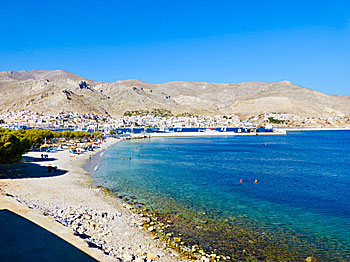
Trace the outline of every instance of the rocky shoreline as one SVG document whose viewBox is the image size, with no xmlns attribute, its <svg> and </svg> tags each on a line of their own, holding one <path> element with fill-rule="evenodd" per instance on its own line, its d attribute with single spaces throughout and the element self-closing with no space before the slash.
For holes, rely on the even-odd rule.
<svg viewBox="0 0 350 262">
<path fill-rule="evenodd" d="M 72 244 L 77 246 L 74 239 L 81 239 L 92 253 L 86 252 L 101 261 L 181 261 L 186 261 L 174 250 L 167 247 L 166 243 L 156 238 L 151 238 L 148 231 L 138 229 L 143 222 L 142 217 L 130 211 L 132 207 L 114 198 L 110 197 L 100 188 L 92 187 L 89 178 L 81 167 L 88 159 L 88 154 L 76 156 L 71 155 L 65 150 L 51 154 L 52 161 L 40 162 L 40 152 L 30 152 L 25 156 L 30 159 L 30 163 L 24 162 L 15 165 L 7 172 L 16 174 L 13 178 L 3 177 L 0 181 L 0 201 L 0 208 L 7 208 L 2 204 L 9 201 L 16 207 L 12 211 L 21 215 L 22 209 L 27 209 L 39 216 L 69 229 L 73 241 Z M 57 166 L 59 171 L 67 171 L 59 175 L 47 174 L 47 167 L 51 165 Z M 110 140 L 92 153 L 95 155 L 118 141 Z M 41 174 L 33 174 L 34 170 L 40 170 Z"/>
<path fill-rule="evenodd" d="M 90 248 L 95 248 L 102 251 L 106 255 L 118 261 L 135 261 L 139 262 L 144 261 L 157 261 L 164 257 L 166 252 L 167 252 L 175 258 L 179 255 L 168 250 L 161 252 L 151 253 L 144 250 L 148 248 L 141 245 L 137 247 L 132 247 L 124 245 L 115 238 L 113 232 L 122 216 L 126 216 L 125 212 L 113 210 L 104 211 L 94 209 L 87 207 L 57 206 L 53 209 L 38 202 L 23 200 L 16 198 L 18 202 L 25 205 L 29 208 L 37 211 L 41 214 L 54 220 L 64 226 L 71 228 L 74 233 L 74 235 L 84 240 Z M 139 219 L 132 215 L 130 223 L 135 229 L 140 223 Z M 124 234 L 129 234 L 126 230 Z M 161 246 L 161 242 L 156 243 Z M 165 244 L 162 248 L 166 249 Z"/>
<path fill-rule="evenodd" d="M 118 198 L 122 201 L 123 205 L 133 212 L 142 221 L 135 225 L 140 229 L 148 231 L 152 239 L 160 239 L 170 247 L 181 253 L 184 259 L 191 259 L 203 261 L 298 261 L 313 257 L 294 246 L 296 241 L 283 231 L 279 233 L 286 238 L 275 239 L 273 232 L 258 232 L 254 226 L 248 227 L 246 221 L 237 219 L 218 221 L 212 218 L 205 212 L 200 212 L 200 215 L 194 214 L 184 217 L 180 213 L 175 212 L 176 208 L 172 212 L 162 211 L 139 202 L 135 196 L 122 194 L 117 192 L 112 192 L 107 189 L 101 187 L 102 191 L 114 198 Z M 177 206 L 178 210 L 185 210 L 185 208 Z M 290 243 L 294 244 L 289 247 L 284 243 Z M 221 237 L 216 234 L 220 232 Z"/>
<path fill-rule="evenodd" d="M 180 227 L 185 229 L 189 226 L 194 227 L 196 231 L 210 232 L 211 223 L 200 221 L 198 225 L 190 223 L 187 219 L 162 215 L 148 209 L 131 196 L 123 196 L 100 187 L 92 187 L 91 180 L 81 168 L 88 159 L 88 155 L 71 156 L 66 150 L 53 154 L 53 162 L 38 163 L 45 166 L 55 164 L 61 170 L 67 170 L 67 174 L 51 177 L 42 177 L 0 180 L 0 196 L 13 201 L 62 226 L 69 229 L 73 238 L 82 240 L 87 249 L 100 252 L 99 261 L 135 261 L 139 262 L 164 261 L 188 261 L 192 260 L 203 261 L 231 261 L 237 259 L 231 256 L 221 254 L 214 249 L 205 251 L 201 246 L 186 239 L 185 232 L 181 232 Z M 254 261 L 258 257 L 266 259 L 265 254 L 258 255 L 254 253 L 250 254 L 246 246 L 251 246 L 255 238 L 254 234 L 247 238 L 247 242 L 235 242 L 237 247 L 245 261 Z M 115 141 L 109 141 L 94 152 L 95 157 Z M 29 152 L 30 157 L 34 159 L 39 156 L 40 152 Z M 237 224 L 233 231 L 241 232 Z M 244 239 L 235 233 L 237 240 Z"/>
<path fill-rule="evenodd" d="M 26 157 L 32 158 L 31 163 L 45 168 L 51 165 L 57 166 L 59 170 L 68 172 L 62 175 L 50 176 L 43 174 L 32 178 L 26 176 L 33 170 L 29 170 L 26 162 L 16 164 L 13 168 L 18 173 L 15 178 L 6 178 L 0 180 L 0 196 L 26 207 L 39 215 L 57 223 L 64 227 L 69 229 L 73 237 L 81 239 L 90 250 L 98 251 L 100 261 L 136 261 L 140 262 L 163 261 L 189 261 L 194 260 L 206 262 L 211 261 L 230 261 L 231 257 L 216 254 L 212 252 L 208 253 L 195 244 L 189 246 L 184 240 L 182 234 L 171 230 L 174 222 L 146 209 L 131 196 L 121 196 L 101 187 L 93 186 L 90 178 L 82 168 L 89 158 L 86 153 L 78 156 L 69 155 L 67 150 L 51 154 L 52 161 L 39 162 L 41 152 L 29 152 Z M 103 144 L 90 155 L 94 159 L 100 156 L 102 152 L 117 141 L 110 140 Z"/>
<path fill-rule="evenodd" d="M 161 260 L 170 255 L 173 259 L 181 259 L 177 251 L 183 254 L 181 261 L 185 261 L 194 260 L 206 262 L 213 261 L 229 261 L 232 259 L 228 256 L 220 256 L 212 253 L 210 254 L 205 253 L 198 245 L 194 245 L 190 248 L 182 243 L 181 234 L 178 236 L 173 233 L 163 231 L 172 225 L 173 221 L 168 220 L 164 223 L 160 222 L 157 215 L 136 209 L 132 204 L 123 203 L 124 211 L 116 210 L 101 210 L 95 209 L 85 206 L 70 206 L 42 203 L 19 198 L 10 194 L 6 194 L 7 197 L 13 198 L 19 203 L 60 224 L 71 229 L 74 235 L 84 240 L 89 248 L 98 249 L 114 261 L 123 261 L 127 262 L 132 261 L 138 262 L 167 261 L 168 260 Z M 132 247 L 122 244 L 115 236 L 115 230 L 122 217 L 127 217 L 129 225 L 140 230 L 144 230 L 150 234 L 148 240 L 164 250 L 155 252 L 147 252 L 147 247 L 141 245 Z M 130 234 L 125 230 L 126 235 Z"/>
</svg>

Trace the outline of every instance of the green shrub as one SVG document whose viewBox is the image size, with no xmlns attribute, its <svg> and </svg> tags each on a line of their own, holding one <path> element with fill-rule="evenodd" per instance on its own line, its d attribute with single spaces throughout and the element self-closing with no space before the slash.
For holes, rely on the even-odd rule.
<svg viewBox="0 0 350 262">
<path fill-rule="evenodd" d="M 1 129 L 0 127 L 0 164 L 11 164 L 20 161 L 24 153 L 28 152 L 31 147 L 31 143 L 25 136 L 25 130 L 19 130 Z"/>
</svg>

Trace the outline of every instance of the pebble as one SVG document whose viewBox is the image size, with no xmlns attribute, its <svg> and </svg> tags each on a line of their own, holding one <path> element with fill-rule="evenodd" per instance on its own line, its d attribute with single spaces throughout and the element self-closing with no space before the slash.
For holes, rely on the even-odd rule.
<svg viewBox="0 0 350 262">
<path fill-rule="evenodd" d="M 135 260 L 135 262 L 144 262 L 145 260 L 145 258 L 141 257 L 136 257 Z"/>
<path fill-rule="evenodd" d="M 147 260 L 154 260 L 158 259 L 158 255 L 154 254 L 150 253 L 152 254 L 147 254 Z"/>
<path fill-rule="evenodd" d="M 111 243 L 116 239 L 111 229 L 114 227 L 112 223 L 118 224 L 118 218 L 122 217 L 122 212 L 118 211 L 114 213 L 105 211 L 94 210 L 82 207 L 77 208 L 55 205 L 50 208 L 43 207 L 34 202 L 18 199 L 17 201 L 33 209 L 37 209 L 42 214 L 51 218 L 62 225 L 72 228 L 76 236 L 84 239 L 90 248 L 96 248 L 101 250 L 106 255 L 110 257 L 115 261 L 135 261 L 140 262 L 153 261 L 157 261 L 166 254 L 161 255 L 153 253 L 146 254 L 143 246 L 132 248 L 123 246 L 123 244 L 113 247 Z M 127 219 L 133 225 L 140 229 L 144 229 L 144 223 L 149 224 L 148 231 L 152 232 L 155 231 L 155 224 L 149 217 L 143 218 L 143 222 L 138 218 L 132 216 Z M 124 236 L 130 236 L 132 232 L 125 231 Z M 155 235 L 151 239 L 157 239 L 159 238 Z M 128 206 L 123 204 L 124 207 L 128 208 Z"/>
<path fill-rule="evenodd" d="M 181 238 L 179 237 L 174 237 L 174 241 L 177 243 L 181 242 Z"/>
<path fill-rule="evenodd" d="M 317 259 L 315 257 L 309 256 L 311 257 L 307 257 L 305 261 L 308 262 L 317 262 Z"/>
<path fill-rule="evenodd" d="M 129 262 L 130 261 L 134 261 L 135 257 L 133 255 L 129 254 L 128 254 L 124 256 L 125 261 Z"/>
</svg>

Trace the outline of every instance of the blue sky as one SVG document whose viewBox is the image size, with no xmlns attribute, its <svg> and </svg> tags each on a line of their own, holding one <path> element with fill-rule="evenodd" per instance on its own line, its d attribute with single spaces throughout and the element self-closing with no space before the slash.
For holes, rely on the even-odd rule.
<svg viewBox="0 0 350 262">
<path fill-rule="evenodd" d="M 208 1 L 170 1 L 163 0 L 125 1 L 60 1 L 0 0 L 0 71 L 8 70 L 61 69 L 81 75 L 89 79 L 113 82 L 124 79 L 137 79 L 152 83 L 159 83 L 171 81 L 241 82 L 256 81 L 272 82 L 286 80 L 305 87 L 330 94 L 350 94 L 350 1 L 295 0 L 285 1 L 254 0 Z"/>
</svg>

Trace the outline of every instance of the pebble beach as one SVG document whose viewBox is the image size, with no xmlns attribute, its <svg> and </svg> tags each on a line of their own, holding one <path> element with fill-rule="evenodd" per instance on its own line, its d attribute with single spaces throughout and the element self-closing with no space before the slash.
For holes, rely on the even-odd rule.
<svg viewBox="0 0 350 262">
<path fill-rule="evenodd" d="M 25 155 L 23 161 L 12 166 L 2 167 L 0 175 L 0 209 L 6 209 L 28 218 L 33 222 L 43 226 L 48 230 L 59 235 L 64 232 L 62 237 L 91 256 L 100 261 L 182 261 L 186 260 L 175 251 L 167 247 L 166 243 L 154 236 L 149 228 L 145 229 L 142 225 L 146 223 L 143 214 L 132 213 L 132 207 L 105 193 L 103 189 L 92 186 L 90 178 L 82 167 L 92 154 L 99 154 L 118 140 L 109 139 L 93 152 L 73 156 L 68 150 L 62 150 L 49 154 L 49 161 L 40 161 L 41 152 L 30 152 Z M 58 173 L 48 173 L 46 168 L 50 166 L 57 166 Z"/>
</svg>

